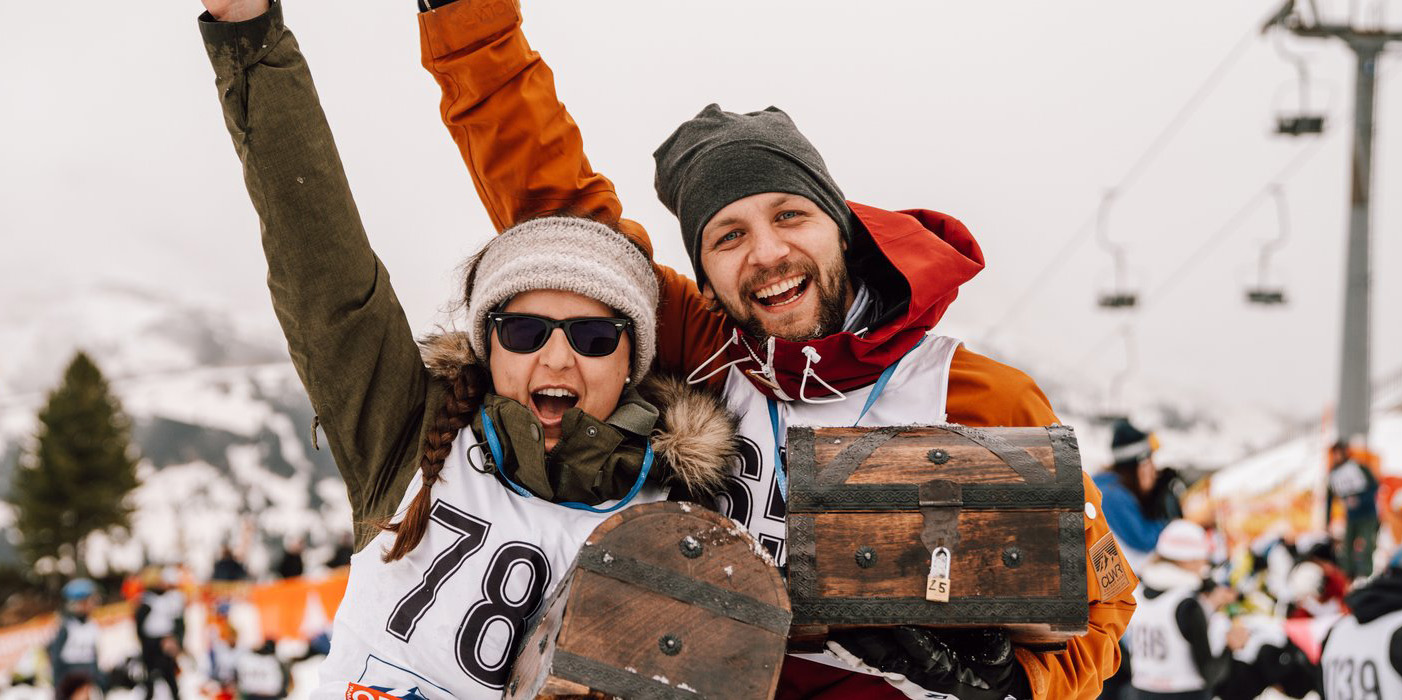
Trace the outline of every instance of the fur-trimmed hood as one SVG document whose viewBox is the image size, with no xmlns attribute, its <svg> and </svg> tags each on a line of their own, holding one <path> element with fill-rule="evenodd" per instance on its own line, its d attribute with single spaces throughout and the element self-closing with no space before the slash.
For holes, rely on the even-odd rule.
<svg viewBox="0 0 1402 700">
<path fill-rule="evenodd" d="M 651 373 L 637 388 L 638 395 L 658 409 L 660 419 L 651 436 L 653 451 L 668 467 L 667 483 L 684 487 L 689 493 L 700 496 L 717 493 L 736 455 L 735 439 L 739 423 L 720 396 L 697 385 L 689 385 L 680 377 Z M 450 382 L 455 381 L 466 367 L 480 364 L 472 350 L 468 335 L 462 332 L 445 332 L 420 339 L 421 354 L 426 368 L 434 378 Z"/>
</svg>

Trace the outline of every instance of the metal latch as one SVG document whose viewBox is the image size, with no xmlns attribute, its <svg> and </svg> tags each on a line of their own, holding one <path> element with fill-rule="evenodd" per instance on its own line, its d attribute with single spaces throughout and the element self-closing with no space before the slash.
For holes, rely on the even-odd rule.
<svg viewBox="0 0 1402 700">
<path fill-rule="evenodd" d="M 918 485 L 919 507 L 923 522 L 921 541 L 931 557 L 930 572 L 926 580 L 925 598 L 932 602 L 948 602 L 951 588 L 951 571 L 954 551 L 957 545 L 959 512 L 963 504 L 961 484 L 947 480 L 932 480 Z"/>
</svg>

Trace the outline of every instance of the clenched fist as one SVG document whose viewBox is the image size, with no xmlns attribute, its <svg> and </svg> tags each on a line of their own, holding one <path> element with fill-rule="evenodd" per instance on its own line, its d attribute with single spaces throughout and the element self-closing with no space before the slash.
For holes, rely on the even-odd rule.
<svg viewBox="0 0 1402 700">
<path fill-rule="evenodd" d="M 205 7 L 215 19 L 224 22 L 237 22 L 255 18 L 260 16 L 268 11 L 270 4 L 270 0 L 202 0 Z"/>
</svg>

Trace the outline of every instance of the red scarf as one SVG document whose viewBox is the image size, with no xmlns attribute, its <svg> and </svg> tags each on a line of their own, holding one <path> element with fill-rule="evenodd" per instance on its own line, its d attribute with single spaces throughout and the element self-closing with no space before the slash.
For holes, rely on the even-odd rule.
<svg viewBox="0 0 1402 700">
<path fill-rule="evenodd" d="M 933 328 L 956 297 L 960 286 L 984 268 L 982 252 L 967 228 L 956 219 L 930 210 L 907 210 L 892 212 L 847 202 L 886 259 L 906 281 L 912 293 L 903 316 L 860 337 L 845 331 L 811 341 L 795 342 L 778 339 L 761 342 L 736 329 L 725 349 L 726 360 L 745 373 L 763 394 L 781 400 L 819 399 L 835 395 L 832 389 L 845 392 L 872 384 L 886 368 L 900 359 Z M 699 374 L 712 371 L 698 368 Z"/>
</svg>

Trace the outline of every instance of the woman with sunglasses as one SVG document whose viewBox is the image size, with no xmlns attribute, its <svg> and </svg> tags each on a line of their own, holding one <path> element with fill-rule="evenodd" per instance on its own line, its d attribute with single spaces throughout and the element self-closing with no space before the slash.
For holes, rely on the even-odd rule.
<svg viewBox="0 0 1402 700">
<path fill-rule="evenodd" d="M 248 191 L 261 220 L 273 302 L 296 365 L 347 487 L 358 535 L 348 587 L 335 619 L 331 646 L 314 698 L 500 698 L 518 645 L 591 531 L 618 508 L 686 493 L 705 493 L 718 485 L 733 451 L 734 421 L 719 401 L 676 382 L 646 378 L 655 349 L 656 280 L 647 256 L 618 232 L 586 219 L 552 217 L 525 222 L 491 241 L 466 267 L 464 332 L 439 335 L 416 346 L 385 269 L 370 248 L 303 58 L 275 2 L 208 0 L 200 25 L 231 136 L 243 164 Z"/>
</svg>

